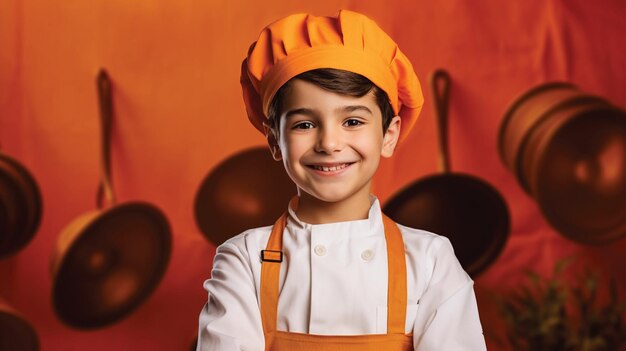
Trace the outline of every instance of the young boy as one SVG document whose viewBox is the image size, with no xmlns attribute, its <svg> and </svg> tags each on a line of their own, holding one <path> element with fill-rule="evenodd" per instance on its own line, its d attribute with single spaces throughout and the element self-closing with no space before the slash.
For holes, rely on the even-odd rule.
<svg viewBox="0 0 626 351">
<path fill-rule="evenodd" d="M 303 14 L 289 16 L 266 27 L 251 48 L 242 66 L 242 84 L 247 113 L 254 126 L 265 134 L 274 158 L 283 162 L 286 170 L 298 189 L 298 196 L 291 201 L 285 214 L 272 226 L 249 230 L 229 240 L 218 248 L 211 277 L 204 285 L 209 300 L 200 314 L 198 350 L 399 350 L 486 350 L 471 281 L 460 265 L 447 238 L 431 233 L 398 225 L 381 213 L 379 201 L 370 193 L 371 183 L 381 157 L 391 157 L 398 141 L 407 135 L 419 113 L 423 100 L 418 80 L 409 61 L 390 38 L 373 21 L 362 15 L 344 10 L 336 17 L 319 17 Z"/>
</svg>

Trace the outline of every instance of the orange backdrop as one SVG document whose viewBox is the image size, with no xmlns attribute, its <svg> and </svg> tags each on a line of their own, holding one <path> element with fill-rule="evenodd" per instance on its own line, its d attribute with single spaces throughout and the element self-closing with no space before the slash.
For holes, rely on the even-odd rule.
<svg viewBox="0 0 626 351">
<path fill-rule="evenodd" d="M 240 1 L 73 1 L 5 0 L 0 2 L 0 141 L 4 152 L 20 160 L 36 177 L 44 197 L 44 214 L 40 230 L 29 246 L 13 257 L 0 261 L 0 295 L 31 320 L 39 335 L 43 350 L 185 350 L 196 335 L 198 314 L 207 297 L 201 284 L 210 274 L 215 247 L 202 236 L 193 219 L 194 194 L 206 174 L 224 158 L 247 147 L 263 145 L 265 139 L 247 123 L 239 86 L 240 62 L 263 26 L 282 16 L 295 12 L 335 15 L 340 7 L 362 12 L 376 20 L 397 42 L 413 63 L 425 88 L 428 74 L 439 66 L 448 69 L 453 79 L 450 132 L 453 169 L 477 175 L 500 189 L 507 201 L 512 215 L 512 230 L 506 248 L 495 264 L 475 281 L 485 334 L 495 334 L 498 322 L 490 294 L 522 282 L 524 268 L 548 274 L 557 259 L 577 253 L 600 270 L 619 278 L 623 289 L 625 240 L 591 248 L 567 241 L 547 225 L 533 200 L 522 191 L 511 173 L 502 166 L 496 151 L 496 136 L 505 108 L 516 96 L 532 86 L 550 80 L 566 80 L 623 108 L 626 103 L 625 1 L 544 0 L 518 1 L 429 1 L 391 0 L 374 2 L 322 0 L 306 4 L 288 0 Z M 73 218 L 95 207 L 95 193 L 99 178 L 99 126 L 95 76 L 100 67 L 106 67 L 113 81 L 116 116 L 113 149 L 114 180 L 119 200 L 147 200 L 162 208 L 172 224 L 174 239 L 173 254 L 166 276 L 154 294 L 129 317 L 112 326 L 88 332 L 71 329 L 58 322 L 51 308 L 49 262 L 58 234 Z M 437 172 L 435 128 L 430 91 L 425 91 L 427 104 L 410 138 L 398 149 L 395 158 L 382 164 L 374 190 L 383 202 L 403 186 L 420 177 Z M 488 337 L 489 349 L 501 349 Z"/>
</svg>

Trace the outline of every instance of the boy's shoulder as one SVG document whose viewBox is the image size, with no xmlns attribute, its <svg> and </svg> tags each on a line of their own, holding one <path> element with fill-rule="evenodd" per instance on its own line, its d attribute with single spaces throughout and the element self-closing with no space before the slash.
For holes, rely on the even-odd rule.
<svg viewBox="0 0 626 351">
<path fill-rule="evenodd" d="M 425 280 L 430 281 L 437 271 L 444 272 L 446 278 L 436 278 L 443 279 L 451 285 L 454 281 L 457 287 L 472 281 L 464 270 L 455 254 L 450 240 L 445 236 L 434 233 L 424 230 L 412 228 L 398 224 L 403 237 L 405 248 L 405 252 L 409 265 L 416 267 L 414 271 L 428 278 Z"/>
<path fill-rule="evenodd" d="M 452 246 L 450 241 L 447 237 L 426 230 L 413 228 L 397 223 L 401 233 L 402 233 L 403 239 L 407 252 L 416 251 L 420 252 L 422 254 L 431 254 L 429 255 L 437 254 L 439 251 L 448 249 L 452 250 Z"/>
<path fill-rule="evenodd" d="M 241 251 L 248 251 L 250 246 L 259 247 L 265 247 L 265 243 L 266 244 L 272 229 L 272 225 L 267 226 L 259 227 L 246 230 L 243 232 L 234 236 L 227 240 L 218 247 L 218 250 L 228 248 L 226 247 L 231 247 L 239 249 Z"/>
<path fill-rule="evenodd" d="M 415 236 L 423 240 L 436 240 L 437 237 L 441 236 L 437 234 L 423 229 L 419 229 L 406 226 L 396 222 L 396 224 L 399 228 L 404 237 L 407 236 Z"/>
</svg>

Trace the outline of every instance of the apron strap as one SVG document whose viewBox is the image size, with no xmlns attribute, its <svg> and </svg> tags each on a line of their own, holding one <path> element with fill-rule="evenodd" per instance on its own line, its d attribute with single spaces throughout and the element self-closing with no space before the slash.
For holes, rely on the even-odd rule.
<svg viewBox="0 0 626 351">
<path fill-rule="evenodd" d="M 388 305 L 387 334 L 405 334 L 407 298 L 406 263 L 403 239 L 400 230 L 395 222 L 383 214 L 383 220 L 387 248 L 388 268 Z M 262 263 L 260 289 L 260 306 L 263 328 L 265 335 L 275 332 L 277 328 L 277 316 L 279 289 L 280 265 L 282 260 L 264 259 Z M 266 251 L 282 251 L 282 238 L 288 215 L 284 213 L 274 224 L 266 247 Z"/>
<path fill-rule="evenodd" d="M 388 264 L 388 304 L 387 327 L 387 334 L 405 334 L 407 299 L 407 280 L 405 250 L 401 233 L 396 223 L 387 216 L 383 214 L 383 220 L 385 232 Z"/>
<path fill-rule="evenodd" d="M 261 315 L 264 333 L 266 334 L 276 331 L 279 288 L 280 267 L 282 259 L 281 253 L 281 260 L 263 260 L 261 269 L 260 296 L 260 303 Z M 275 223 L 266 246 L 266 250 L 277 251 L 282 252 L 282 235 L 286 224 L 287 216 L 285 212 Z"/>
</svg>

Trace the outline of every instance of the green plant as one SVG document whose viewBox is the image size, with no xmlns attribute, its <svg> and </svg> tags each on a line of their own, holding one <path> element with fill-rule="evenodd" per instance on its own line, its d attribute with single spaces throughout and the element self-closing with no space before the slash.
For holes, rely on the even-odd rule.
<svg viewBox="0 0 626 351">
<path fill-rule="evenodd" d="M 508 342 L 514 350 L 555 351 L 617 351 L 626 346 L 626 332 L 624 318 L 626 304 L 623 297 L 618 296 L 617 284 L 611 280 L 608 289 L 609 293 L 608 302 L 602 304 L 598 301 L 599 285 L 599 278 L 597 274 L 587 270 L 580 274 L 575 285 L 567 285 L 564 281 L 564 271 L 571 261 L 571 259 L 556 262 L 552 278 L 544 278 L 533 272 L 526 272 L 530 285 L 521 286 L 516 290 L 497 299 L 500 314 L 506 325 Z"/>
</svg>

